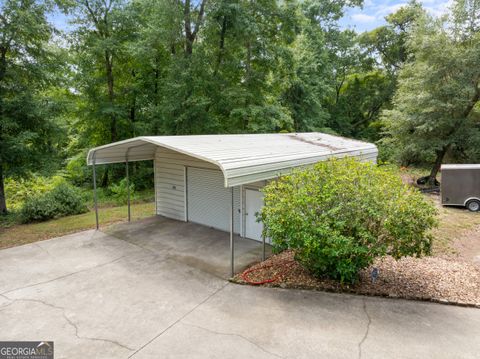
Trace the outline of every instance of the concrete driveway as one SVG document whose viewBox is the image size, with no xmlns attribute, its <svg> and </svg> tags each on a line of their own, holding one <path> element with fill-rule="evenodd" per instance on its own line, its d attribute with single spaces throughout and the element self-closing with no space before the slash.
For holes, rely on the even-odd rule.
<svg viewBox="0 0 480 359">
<path fill-rule="evenodd" d="M 248 287 L 229 283 L 223 278 L 228 271 L 228 235 L 197 225 L 156 218 L 126 225 L 119 225 L 102 232 L 90 231 L 0 251 L 0 340 L 54 340 L 56 358 L 343 358 L 478 358 L 480 351 L 480 310 L 419 302 L 304 291 Z M 259 257 L 260 246 L 254 242 L 237 240 L 239 267 Z"/>
</svg>

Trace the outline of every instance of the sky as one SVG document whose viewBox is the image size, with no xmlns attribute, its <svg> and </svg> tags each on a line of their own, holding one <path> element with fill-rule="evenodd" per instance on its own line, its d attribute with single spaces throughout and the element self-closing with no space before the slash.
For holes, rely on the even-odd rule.
<svg viewBox="0 0 480 359">
<path fill-rule="evenodd" d="M 361 32 L 368 31 L 385 24 L 385 16 L 397 10 L 408 3 L 408 0 L 364 0 L 364 4 L 362 8 L 359 7 L 347 9 L 345 15 L 340 21 L 340 26 L 345 29 L 348 28 Z M 442 16 L 446 11 L 452 0 L 419 0 L 427 11 L 434 16 Z M 74 28 L 68 22 L 67 18 L 62 14 L 58 12 L 49 16 L 50 20 L 57 28 L 68 31 Z"/>
<path fill-rule="evenodd" d="M 340 24 L 343 28 L 350 28 L 360 32 L 368 31 L 385 24 L 385 16 L 396 11 L 401 7 L 407 4 L 409 0 L 364 0 L 363 8 L 353 8 L 347 10 L 345 16 L 341 19 Z M 419 0 L 427 11 L 434 16 L 440 16 L 445 13 L 452 0 Z"/>
</svg>

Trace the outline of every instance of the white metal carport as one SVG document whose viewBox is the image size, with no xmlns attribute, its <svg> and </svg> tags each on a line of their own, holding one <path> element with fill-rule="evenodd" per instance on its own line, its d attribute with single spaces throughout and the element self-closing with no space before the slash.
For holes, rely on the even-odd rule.
<svg viewBox="0 0 480 359">
<path fill-rule="evenodd" d="M 231 272 L 234 273 L 234 244 L 233 240 L 235 221 L 234 210 L 238 188 L 260 181 L 273 179 L 289 172 L 294 168 L 307 166 L 329 158 L 351 156 L 366 161 L 376 161 L 378 151 L 374 144 L 321 133 L 308 133 L 262 134 L 169 136 L 151 136 L 139 137 L 94 148 L 89 151 L 86 163 L 93 165 L 94 183 L 94 192 L 96 193 L 96 178 L 95 166 L 99 164 L 126 163 L 127 182 L 128 184 L 128 162 L 154 159 L 156 169 L 165 171 L 165 175 L 170 178 L 167 188 L 163 187 L 157 192 L 157 182 L 162 180 L 155 175 L 156 196 L 165 195 L 165 209 L 156 212 L 171 218 L 189 220 L 188 209 L 194 212 L 195 208 L 188 200 L 193 201 L 197 204 L 202 201 L 202 196 L 188 195 L 188 186 L 201 189 L 203 180 L 206 187 L 211 189 L 222 185 L 225 190 L 230 189 L 229 194 L 220 189 L 209 197 L 223 201 L 228 197 L 230 204 L 229 224 L 231 256 Z M 220 174 L 213 176 L 202 175 L 202 171 L 215 170 Z M 128 218 L 130 221 L 130 196 L 128 196 Z M 95 194 L 95 204 L 97 224 L 98 229 L 98 213 Z M 195 174 L 195 179 L 188 178 L 189 172 Z M 197 215 L 199 219 L 203 214 L 200 208 Z M 163 202 L 156 199 L 156 203 L 162 206 Z M 183 187 L 183 194 L 178 188 Z M 219 229 L 224 229 L 221 223 Z M 178 182 L 170 183 L 173 179 Z M 182 216 L 182 209 L 186 212 Z M 182 207 L 182 198 L 185 203 Z"/>
</svg>

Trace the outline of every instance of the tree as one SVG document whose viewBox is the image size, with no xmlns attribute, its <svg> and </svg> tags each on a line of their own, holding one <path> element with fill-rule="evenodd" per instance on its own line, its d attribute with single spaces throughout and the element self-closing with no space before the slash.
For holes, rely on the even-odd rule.
<svg viewBox="0 0 480 359">
<path fill-rule="evenodd" d="M 78 25 L 73 35 L 75 41 L 73 45 L 75 66 L 75 74 L 74 85 L 78 95 L 79 120 L 78 125 L 81 129 L 81 134 L 85 146 L 98 145 L 119 140 L 131 134 L 131 122 L 135 120 L 136 109 L 133 104 L 132 94 L 130 90 L 135 82 L 135 71 L 125 45 L 136 35 L 135 14 L 127 9 L 126 3 L 122 0 L 77 0 L 73 9 L 75 15 L 74 22 Z M 101 181 L 104 187 L 108 184 L 110 170 L 105 170 Z"/>
<path fill-rule="evenodd" d="M 475 25 L 480 15 L 480 4 L 476 2 L 468 2 L 461 0 L 455 3 L 455 10 L 448 22 L 433 19 L 426 15 L 421 18 L 408 41 L 407 46 L 413 57 L 413 61 L 404 65 L 400 72 L 398 89 L 393 101 L 394 105 L 392 110 L 385 111 L 383 117 L 387 125 L 387 139 L 383 142 L 393 147 L 398 158 L 406 164 L 413 162 L 425 162 L 432 165 L 428 182 L 434 184 L 436 175 L 447 153 L 453 154 L 459 150 L 465 151 L 465 146 L 478 142 L 479 136 L 478 105 L 480 98 L 480 33 Z M 468 11 L 461 11 L 468 6 Z"/>
<path fill-rule="evenodd" d="M 382 126 L 379 116 L 384 108 L 389 104 L 394 89 L 394 85 L 389 76 L 385 72 L 380 69 L 373 69 L 369 71 L 354 72 L 346 77 L 340 89 L 338 99 L 332 112 L 332 119 L 329 124 L 334 130 L 343 135 L 352 137 L 377 141 L 380 139 Z"/>
<path fill-rule="evenodd" d="M 294 74 L 291 78 L 290 83 L 282 97 L 284 105 L 288 107 L 292 115 L 295 131 L 308 131 L 319 130 L 328 131 L 332 128 L 342 134 L 342 129 L 335 128 L 335 114 L 331 107 L 338 102 L 340 90 L 346 78 L 356 67 L 361 61 L 355 33 L 349 30 L 342 31 L 338 29 L 337 21 L 343 14 L 345 7 L 360 4 L 355 1 L 339 1 L 334 3 L 326 1 L 309 0 L 301 3 L 300 7 L 299 34 L 293 45 L 293 64 Z"/>
<path fill-rule="evenodd" d="M 0 19 L 0 214 L 5 214 L 7 210 L 4 186 L 5 176 L 25 176 L 29 170 L 39 169 L 49 161 L 53 144 L 51 140 L 52 134 L 57 128 L 53 120 L 55 110 L 54 103 L 48 91 L 58 71 L 58 58 L 59 52 L 55 53 L 54 45 L 48 43 L 51 39 L 53 30 L 46 18 L 46 13 L 51 10 L 52 4 L 46 1 L 22 0 L 6 0 L 1 4 Z"/>
<path fill-rule="evenodd" d="M 406 43 L 409 35 L 418 18 L 425 14 L 421 4 L 415 0 L 411 0 L 407 6 L 403 6 L 395 12 L 385 17 L 386 25 L 381 26 L 369 32 L 365 32 L 360 36 L 359 41 L 360 45 L 366 48 L 371 55 L 385 70 L 394 76 L 411 55 Z"/>
<path fill-rule="evenodd" d="M 102 121 L 104 126 L 101 132 L 108 133 L 108 141 L 113 142 L 119 139 L 118 132 L 118 119 L 123 115 L 122 110 L 117 106 L 116 91 L 116 73 L 115 68 L 120 61 L 125 40 L 130 29 L 123 22 L 125 13 L 123 12 L 124 4 L 121 0 L 111 0 L 107 1 L 97 0 L 79 0 L 74 9 L 76 16 L 75 21 L 79 26 L 74 34 L 77 45 L 73 48 L 77 51 L 78 81 L 78 88 L 85 97 L 92 96 L 90 100 L 91 110 L 108 121 Z"/>
</svg>

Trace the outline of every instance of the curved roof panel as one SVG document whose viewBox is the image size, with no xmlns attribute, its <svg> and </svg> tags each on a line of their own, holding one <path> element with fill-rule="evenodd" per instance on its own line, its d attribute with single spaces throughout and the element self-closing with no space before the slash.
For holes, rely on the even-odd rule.
<svg viewBox="0 0 480 359">
<path fill-rule="evenodd" d="M 353 156 L 368 160 L 376 160 L 378 151 L 374 144 L 316 132 L 310 133 L 260 134 L 214 135 L 170 136 L 149 136 L 139 137 L 94 148 L 89 151 L 86 162 L 90 165 L 94 164 L 118 163 L 128 161 L 150 160 L 154 159 L 157 147 L 164 147 L 217 165 L 224 175 L 226 187 L 249 183 L 256 181 L 274 178 L 289 171 L 293 168 L 309 165 L 333 157 Z"/>
</svg>

